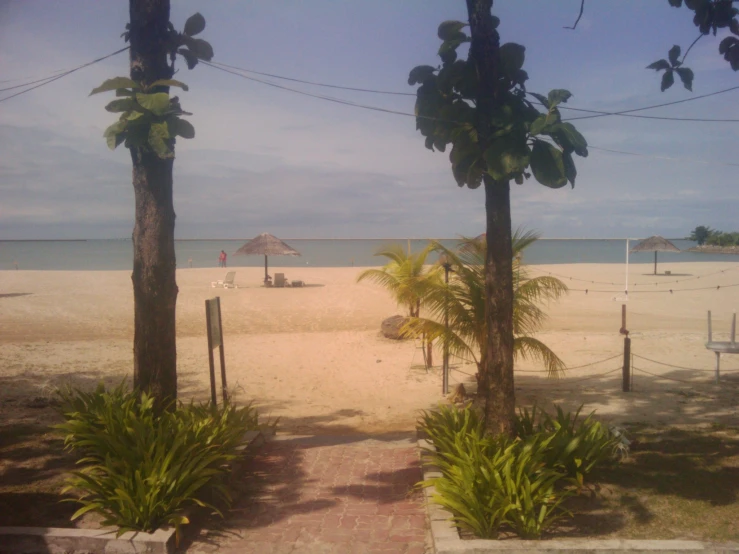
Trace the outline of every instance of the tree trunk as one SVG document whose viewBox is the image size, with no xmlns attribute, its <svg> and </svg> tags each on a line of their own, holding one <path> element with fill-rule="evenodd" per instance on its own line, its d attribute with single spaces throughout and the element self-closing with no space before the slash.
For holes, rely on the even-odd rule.
<svg viewBox="0 0 739 554">
<path fill-rule="evenodd" d="M 167 399 L 175 399 L 177 394 L 175 312 L 177 289 L 175 274 L 173 183 L 173 159 L 162 159 L 146 148 L 131 148 L 135 197 L 135 224 L 133 232 L 134 261 L 132 278 L 134 293 L 135 326 L 134 339 L 134 387 L 152 393 L 160 407 Z M 174 71 L 168 63 L 167 43 L 170 6 L 170 0 L 130 0 L 130 75 L 133 80 L 149 83 L 159 79 L 170 79 Z"/>
<path fill-rule="evenodd" d="M 486 175 L 484 179 L 486 203 L 486 226 L 487 248 L 485 264 L 485 291 L 486 301 L 485 318 L 487 333 L 485 349 L 482 355 L 483 368 L 481 384 L 485 400 L 485 415 L 486 427 L 490 432 L 511 434 L 515 412 L 515 395 L 513 369 L 513 293 L 512 248 L 510 205 L 510 188 L 508 182 L 498 182 Z"/>
<path fill-rule="evenodd" d="M 510 190 L 508 181 L 497 182 L 485 174 L 484 179 L 486 214 L 487 249 L 485 267 L 485 315 L 487 338 L 481 356 L 480 387 L 479 392 L 485 396 L 485 424 L 488 431 L 495 433 L 508 433 L 512 432 L 515 403 L 515 392 L 513 378 L 513 289 L 510 205 Z M 466 0 L 471 31 L 470 60 L 475 64 L 480 82 L 479 93 L 476 104 L 477 119 L 476 124 L 481 150 L 485 151 L 491 131 L 491 114 L 496 104 L 499 54 L 499 36 L 493 25 L 492 14 L 492 0 Z"/>
</svg>

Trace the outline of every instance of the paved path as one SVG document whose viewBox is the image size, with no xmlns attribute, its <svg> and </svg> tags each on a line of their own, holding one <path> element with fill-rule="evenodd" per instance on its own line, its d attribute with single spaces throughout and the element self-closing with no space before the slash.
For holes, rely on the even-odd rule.
<svg viewBox="0 0 739 554">
<path fill-rule="evenodd" d="M 216 552 L 220 554 L 284 554 L 291 553 L 322 554 L 368 554 L 373 553 L 422 554 L 431 552 L 426 537 L 427 524 L 421 493 L 412 488 L 421 478 L 416 441 L 410 437 L 385 440 L 358 436 L 279 437 L 265 444 L 248 466 L 249 474 L 244 478 L 248 488 L 236 504 L 226 522 L 226 530 L 215 536 L 202 535 L 186 550 L 190 554 Z"/>
</svg>

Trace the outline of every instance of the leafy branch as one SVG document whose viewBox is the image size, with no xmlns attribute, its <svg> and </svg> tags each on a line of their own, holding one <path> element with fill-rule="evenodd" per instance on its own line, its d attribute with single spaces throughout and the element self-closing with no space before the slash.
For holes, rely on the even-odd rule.
<svg viewBox="0 0 739 554">
<path fill-rule="evenodd" d="M 496 87 L 496 105 L 493 111 L 490 134 L 481 141 L 475 125 L 478 114 L 474 101 L 478 97 L 479 79 L 473 62 L 457 59 L 457 47 L 470 40 L 463 30 L 468 24 L 460 21 L 445 21 L 439 26 L 438 35 L 442 42 L 438 52 L 443 64 L 439 67 L 424 65 L 413 68 L 409 74 L 408 85 L 418 85 L 416 106 L 417 128 L 425 138 L 426 147 L 444 152 L 451 143 L 450 160 L 457 185 L 479 188 L 485 174 L 499 181 L 513 180 L 520 185 L 532 175 L 542 184 L 552 188 L 564 187 L 568 182 L 574 187 L 577 171 L 571 154 L 587 156 L 587 142 L 571 123 L 562 122 L 558 106 L 571 98 L 571 92 L 561 89 L 552 90 L 545 96 L 529 92 L 547 108 L 546 113 L 541 113 L 526 97 L 525 83 L 529 76 L 524 69 L 525 47 L 515 43 L 506 43 L 499 47 L 499 69 Z M 494 17 L 493 22 L 496 28 L 500 21 Z M 554 144 L 541 139 L 548 136 Z"/>
<path fill-rule="evenodd" d="M 195 130 L 191 123 L 179 117 L 192 114 L 182 110 L 178 97 L 169 97 L 168 87 L 178 87 L 187 92 L 188 86 L 180 81 L 172 79 L 160 79 L 148 84 L 125 77 L 115 77 L 106 81 L 91 91 L 90 95 L 114 91 L 118 98 L 107 104 L 105 109 L 112 113 L 120 113 L 120 118 L 103 132 L 109 148 L 114 149 L 122 143 L 128 148 L 141 148 L 154 152 L 160 159 L 174 158 L 174 143 L 177 136 L 188 139 L 194 138 Z M 199 12 L 186 20 L 183 33 L 177 32 L 169 22 L 170 35 L 168 49 L 173 66 L 177 54 L 183 55 L 189 69 L 195 68 L 199 60 L 210 61 L 214 55 L 212 46 L 205 40 L 193 38 L 204 30 L 206 25 L 205 19 Z M 130 24 L 127 24 L 126 29 L 122 36 L 127 43 L 130 39 Z"/>
</svg>

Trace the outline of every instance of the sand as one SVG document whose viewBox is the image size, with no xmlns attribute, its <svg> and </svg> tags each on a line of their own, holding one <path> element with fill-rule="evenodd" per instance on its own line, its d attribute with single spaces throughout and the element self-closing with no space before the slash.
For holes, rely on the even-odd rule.
<svg viewBox="0 0 739 554">
<path fill-rule="evenodd" d="M 220 269 L 181 269 L 176 273 L 179 290 L 177 313 L 179 394 L 182 399 L 207 399 L 209 389 L 204 300 L 217 295 L 221 298 L 228 382 L 238 400 L 256 402 L 265 416 L 281 417 L 280 429 L 289 433 L 389 433 L 411 430 L 419 409 L 428 409 L 445 400 L 441 394 L 440 351 L 435 352 L 435 367 L 426 372 L 418 343 L 385 339 L 378 331 L 382 319 L 400 312 L 386 291 L 370 283 L 355 283 L 361 268 L 273 268 L 271 274 L 282 271 L 311 285 L 303 288 L 267 289 L 260 286 L 263 269 L 235 267 L 237 289 L 211 288 L 210 283 L 226 273 Z M 608 361 L 568 371 L 565 379 L 549 380 L 535 363 L 519 360 L 515 366 L 518 404 L 562 402 L 569 410 L 581 404 L 614 422 L 651 422 L 661 424 L 739 424 L 739 372 L 727 373 L 718 387 L 712 383 L 714 355 L 705 349 L 707 309 L 714 312 L 714 332 L 728 336 L 732 311 L 739 305 L 739 287 L 726 287 L 739 283 L 739 264 L 731 262 L 660 264 L 673 275 L 651 277 L 652 264 L 631 265 L 631 281 L 660 284 L 630 287 L 627 323 L 635 355 L 689 369 L 682 369 L 635 358 L 635 391 L 621 393 L 622 336 L 620 295 L 623 287 L 624 269 L 621 264 L 586 264 L 534 266 L 533 273 L 556 272 L 575 290 L 546 309 L 550 317 L 538 335 L 572 368 L 616 356 Z M 132 373 L 133 304 L 130 271 L 1 271 L 0 276 L 0 409 L 7 415 L 18 399 L 52 394 L 55 387 L 67 382 L 90 388 L 101 381 L 114 385 Z M 452 383 L 463 382 L 470 388 L 475 366 L 453 359 Z M 723 356 L 723 368 L 739 370 L 739 356 Z M 640 293 L 636 290 L 666 291 L 671 287 L 676 292 Z"/>
</svg>

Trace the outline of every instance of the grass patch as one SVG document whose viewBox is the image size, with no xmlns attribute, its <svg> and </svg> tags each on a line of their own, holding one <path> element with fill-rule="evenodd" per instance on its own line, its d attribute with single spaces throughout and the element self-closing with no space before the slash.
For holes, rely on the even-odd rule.
<svg viewBox="0 0 739 554">
<path fill-rule="evenodd" d="M 591 495 L 571 499 L 569 506 L 576 516 L 557 531 L 556 536 L 597 536 L 603 538 L 659 539 L 687 539 L 723 542 L 739 540 L 739 429 L 723 426 L 712 426 L 708 428 L 656 428 L 640 425 L 631 427 L 629 435 L 632 440 L 630 456 L 619 465 L 595 469 L 591 479 L 598 484 Z"/>
</svg>

